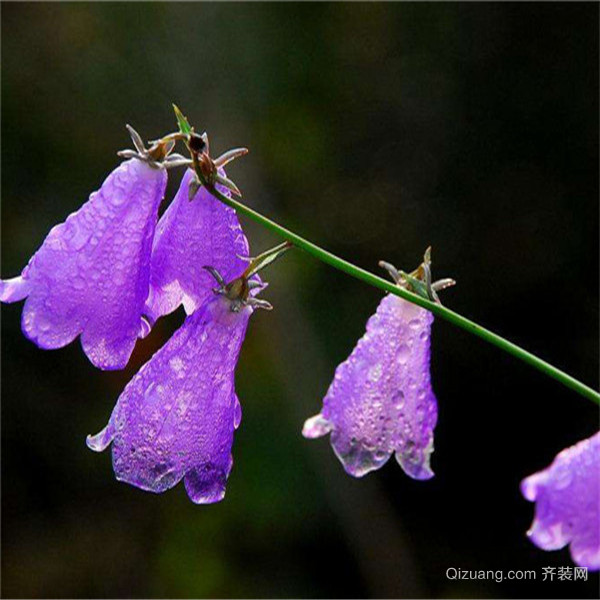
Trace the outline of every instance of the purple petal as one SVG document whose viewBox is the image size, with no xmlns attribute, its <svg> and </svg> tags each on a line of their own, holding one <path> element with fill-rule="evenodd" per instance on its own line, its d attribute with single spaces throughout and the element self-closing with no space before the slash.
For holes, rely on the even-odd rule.
<svg viewBox="0 0 600 600">
<path fill-rule="evenodd" d="M 536 503 L 534 520 L 528 534 L 532 541 L 539 547 L 545 550 L 554 550 L 562 548 L 569 544 L 572 558 L 577 565 L 595 570 L 600 569 L 600 432 L 590 438 L 560 452 L 549 467 L 524 479 L 521 484 L 522 495 L 528 500 Z"/>
<path fill-rule="evenodd" d="M 236 313 L 232 312 L 230 301 L 222 296 L 213 296 L 199 309 L 189 317 L 172 337 L 133 378 L 121 395 L 105 430 L 87 440 L 91 450 L 101 451 L 113 440 L 113 466 L 117 478 L 145 490 L 159 493 L 174 486 L 184 477 L 188 494 L 195 503 L 215 503 L 224 497 L 226 481 L 232 466 L 231 450 L 234 428 L 238 425 L 241 414 L 234 388 L 234 372 L 252 308 L 246 307 Z"/>
<path fill-rule="evenodd" d="M 176 196 L 159 221 L 152 251 L 150 292 L 146 305 L 146 312 L 152 320 L 169 313 L 182 304 L 189 315 L 193 312 L 210 296 L 215 285 L 214 278 L 202 267 L 211 266 L 217 269 L 227 282 L 242 274 L 248 263 L 235 255 L 249 256 L 248 244 L 234 210 L 217 200 L 202 186 L 190 202 L 188 195 L 189 184 L 193 177 L 193 171 L 187 169 Z M 218 188 L 229 197 L 230 192 L 224 188 Z"/>
<path fill-rule="evenodd" d="M 102 185 L 79 210 L 51 230 L 40 248 L 34 255 L 20 277 L 0 282 L 0 301 L 13 302 L 27 297 L 22 314 L 22 327 L 24 334 L 41 348 L 54 349 L 67 345 L 80 334 L 84 351 L 94 365 L 102 369 L 117 369 L 125 367 L 143 327 L 141 315 L 148 292 L 149 261 L 158 208 L 165 189 L 167 176 L 165 169 L 155 169 L 136 158 L 123 163 L 109 175 Z"/>
<path fill-rule="evenodd" d="M 433 447 L 433 431 L 437 418 L 437 402 L 432 390 L 429 368 L 430 356 L 430 335 L 433 316 L 427 311 L 391 294 L 382 299 L 375 314 L 368 321 L 365 335 L 359 341 L 348 359 L 337 367 L 334 379 L 324 399 L 322 413 L 305 422 L 303 435 L 308 438 L 320 437 L 330 432 L 333 449 L 349 474 L 360 477 L 382 466 L 394 452 L 398 463 L 408 475 L 416 479 L 427 479 L 433 476 L 429 463 Z"/>
<path fill-rule="evenodd" d="M 31 282 L 26 280 L 21 276 L 20 276 L 7 280 L 0 280 L 0 302 L 7 303 L 13 303 L 24 299 L 31 293 Z"/>
</svg>

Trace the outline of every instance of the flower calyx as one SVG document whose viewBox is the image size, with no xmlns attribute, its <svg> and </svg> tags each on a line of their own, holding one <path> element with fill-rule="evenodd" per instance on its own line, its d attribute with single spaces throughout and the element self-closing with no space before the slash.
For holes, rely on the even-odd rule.
<svg viewBox="0 0 600 600">
<path fill-rule="evenodd" d="M 213 292 L 218 295 L 222 295 L 230 301 L 231 305 L 230 311 L 235 313 L 240 312 L 244 307 L 249 306 L 266 310 L 272 310 L 273 306 L 268 301 L 257 298 L 250 293 L 254 290 L 260 290 L 267 286 L 258 279 L 249 279 L 243 275 L 227 283 L 216 268 L 209 266 L 202 267 L 207 270 L 217 281 L 218 287 L 213 288 Z"/>
<path fill-rule="evenodd" d="M 210 156 L 210 146 L 207 133 L 198 134 L 178 107 L 173 103 L 173 108 L 175 113 L 179 129 L 178 133 L 171 134 L 165 138 L 180 139 L 185 142 L 191 157 L 186 164 L 194 169 L 197 177 L 190 183 L 189 200 L 193 199 L 198 189 L 203 185 L 214 188 L 216 184 L 221 184 L 235 194 L 241 197 L 241 192 L 232 180 L 226 177 L 222 169 L 233 160 L 248 153 L 248 148 L 233 148 L 215 159 Z"/>
<path fill-rule="evenodd" d="M 172 168 L 187 164 L 190 161 L 178 153 L 171 153 L 175 145 L 175 140 L 168 137 L 150 142 L 150 147 L 147 149 L 139 133 L 129 125 L 125 125 L 131 137 L 135 150 L 131 149 L 122 150 L 117 153 L 120 157 L 129 159 L 134 158 L 145 162 L 154 168 Z"/>
<path fill-rule="evenodd" d="M 229 163 L 235 159 L 248 153 L 248 149 L 244 148 L 235 148 L 228 151 L 215 159 L 210 156 L 209 149 L 209 140 L 206 132 L 200 135 L 192 131 L 191 133 L 187 134 L 186 144 L 192 157 L 191 164 L 195 172 L 197 177 L 190 186 L 190 198 L 193 198 L 197 190 L 202 184 L 212 188 L 217 184 L 221 184 L 235 194 L 241 197 L 241 192 L 234 182 L 225 175 L 221 170 Z"/>
<path fill-rule="evenodd" d="M 212 292 L 225 296 L 231 303 L 231 312 L 238 312 L 245 306 L 267 310 L 272 310 L 273 306 L 266 300 L 256 298 L 256 294 L 268 285 L 259 278 L 258 273 L 294 246 L 291 242 L 287 241 L 262 253 L 255 258 L 247 257 L 239 257 L 250 262 L 242 275 L 227 283 L 217 269 L 211 266 L 203 266 L 214 278 L 218 285 Z"/>
<path fill-rule="evenodd" d="M 384 261 L 379 261 L 379 266 L 386 270 L 397 285 L 437 304 L 442 305 L 437 292 L 457 284 L 455 280 L 448 278 L 432 281 L 431 264 L 431 248 L 430 246 L 425 250 L 423 262 L 413 271 L 409 273 L 397 269 L 391 264 Z"/>
</svg>

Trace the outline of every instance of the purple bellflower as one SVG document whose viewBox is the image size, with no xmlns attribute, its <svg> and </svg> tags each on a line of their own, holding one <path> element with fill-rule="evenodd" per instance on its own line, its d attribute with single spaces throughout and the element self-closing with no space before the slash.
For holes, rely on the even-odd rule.
<svg viewBox="0 0 600 600">
<path fill-rule="evenodd" d="M 271 308 L 270 304 L 253 296 L 264 285 L 255 275 L 260 256 L 251 263 L 241 276 L 226 284 L 216 269 L 207 267 L 221 286 L 197 310 L 187 317 L 183 325 L 134 377 L 120 396 L 105 429 L 87 439 L 88 448 L 101 452 L 112 442 L 112 460 L 116 478 L 144 490 L 159 493 L 171 488 L 183 479 L 188 495 L 197 504 L 215 503 L 224 498 L 227 479 L 233 464 L 231 452 L 234 430 L 241 422 L 241 407 L 235 392 L 234 373 L 250 316 L 255 308 Z M 290 247 L 277 249 L 279 255 Z"/>
<path fill-rule="evenodd" d="M 209 272 L 203 269 L 203 265 L 212 265 L 228 282 L 245 269 L 249 252 L 248 243 L 234 210 L 213 197 L 205 186 L 197 187 L 194 171 L 189 168 L 184 175 L 178 192 L 158 223 L 152 251 L 149 296 L 146 302 L 145 314 L 153 321 L 163 315 L 170 313 L 182 303 L 187 314 L 191 314 L 200 307 L 211 294 L 214 281 Z M 229 190 L 224 186 L 217 186 L 224 195 L 230 195 Z M 224 172 L 221 168 L 220 173 L 224 177 Z"/>
<path fill-rule="evenodd" d="M 427 479 L 433 476 L 430 464 L 430 456 L 433 451 L 433 432 L 437 418 L 437 402 L 431 386 L 430 365 L 430 338 L 433 315 L 428 311 L 389 293 L 382 299 L 375 314 L 368 321 L 365 334 L 358 342 L 348 359 L 338 366 L 333 380 L 324 399 L 322 412 L 306 421 L 302 435 L 311 439 L 331 433 L 330 441 L 334 451 L 349 475 L 360 477 L 384 465 L 393 453 L 405 473 L 415 479 Z M 430 284 L 429 250 L 422 266 L 411 275 L 406 276 L 387 263 L 381 263 L 392 275 L 398 285 L 407 286 L 407 277 L 413 285 L 428 288 L 430 296 L 437 299 L 436 291 L 454 283 L 450 279 Z"/>
<path fill-rule="evenodd" d="M 249 305 L 236 312 L 231 311 L 231 300 L 221 295 L 208 299 L 203 306 L 190 316 L 173 336 L 136 375 L 121 394 L 106 428 L 95 436 L 88 438 L 87 443 L 92 450 L 102 451 L 113 441 L 112 458 L 116 478 L 144 490 L 160 493 L 174 486 L 183 478 L 190 499 L 196 503 L 210 503 L 219 501 L 224 497 L 226 482 L 232 466 L 231 450 L 234 430 L 241 420 L 241 409 L 234 390 L 234 371 L 252 309 Z"/>
<path fill-rule="evenodd" d="M 95 366 L 102 369 L 120 369 L 126 366 L 138 337 L 148 332 L 149 326 L 141 316 L 148 293 L 150 257 L 159 204 L 163 197 L 167 180 L 166 167 L 177 165 L 181 158 L 177 155 L 167 156 L 172 148 L 156 144 L 147 151 L 138 134 L 129 127 L 136 151 L 125 150 L 119 154 L 128 159 L 113 171 L 100 187 L 80 209 L 50 231 L 39 250 L 35 253 L 19 277 L 0 281 L 0 301 L 9 303 L 26 299 L 22 315 L 22 328 L 24 335 L 42 349 L 55 349 L 70 344 L 79 334 L 84 352 Z"/>
<path fill-rule="evenodd" d="M 600 570 L 600 432 L 593 436 L 574 445 L 560 452 L 549 467 L 524 479 L 521 484 L 522 495 L 528 500 L 536 503 L 534 520 L 528 532 L 528 536 L 537 546 L 545 550 L 558 550 L 569 544 L 572 558 L 577 565 L 594 570 Z"/>
</svg>

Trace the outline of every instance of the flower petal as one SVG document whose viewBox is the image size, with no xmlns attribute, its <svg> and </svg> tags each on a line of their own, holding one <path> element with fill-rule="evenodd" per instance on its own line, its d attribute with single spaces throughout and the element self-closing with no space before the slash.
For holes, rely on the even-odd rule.
<svg viewBox="0 0 600 600">
<path fill-rule="evenodd" d="M 172 487 L 185 477 L 185 486 L 191 499 L 198 503 L 216 502 L 224 497 L 227 478 L 232 467 L 231 451 L 234 429 L 241 415 L 234 388 L 234 372 L 252 308 L 246 307 L 236 313 L 231 311 L 230 301 L 223 296 L 213 296 L 198 310 L 190 316 L 166 344 L 140 370 L 121 394 L 106 430 L 88 440 L 88 445 L 95 450 L 105 449 L 107 440 L 112 439 L 113 466 L 117 479 L 149 491 L 160 493 Z"/>
<path fill-rule="evenodd" d="M 31 290 L 31 283 L 23 278 L 22 275 L 14 278 L 6 280 L 0 280 L 0 302 L 7 303 L 13 303 L 22 300 L 28 296 Z"/>
<path fill-rule="evenodd" d="M 303 435 L 308 438 L 320 437 L 331 431 L 331 443 L 336 454 L 349 474 L 360 477 L 382 466 L 395 451 L 399 464 L 408 475 L 417 479 L 426 479 L 433 476 L 428 462 L 433 448 L 433 431 L 437 418 L 437 403 L 432 390 L 429 370 L 430 334 L 433 317 L 429 312 L 391 294 L 382 299 L 375 314 L 368 321 L 365 335 L 360 339 L 349 358 L 337 368 L 334 379 L 324 399 L 322 413 L 305 422 Z"/>
<path fill-rule="evenodd" d="M 580 566 L 596 570 L 600 569 L 600 432 L 590 438 L 560 452 L 549 467 L 524 479 L 521 484 L 522 495 L 528 500 L 536 503 L 535 517 L 528 535 L 537 546 L 545 550 L 554 550 L 562 548 L 569 544 L 573 561 Z"/>
<path fill-rule="evenodd" d="M 111 420 L 105 428 L 95 435 L 87 435 L 86 442 L 87 446 L 92 450 L 96 452 L 100 452 L 106 449 L 114 439 L 115 433 L 114 425 Z"/>
<path fill-rule="evenodd" d="M 158 208 L 164 193 L 167 175 L 164 169 L 155 169 L 135 158 L 123 163 L 109 175 L 99 190 L 76 212 L 52 229 L 19 278 L 1 281 L 0 300 L 11 303 L 27 296 L 22 316 L 23 333 L 41 348 L 52 349 L 63 347 L 80 334 L 84 351 L 95 366 L 104 369 L 118 369 L 126 366 L 140 331 L 142 310 L 148 293 L 149 261 Z"/>
<path fill-rule="evenodd" d="M 184 478 L 184 483 L 187 494 L 192 501 L 197 504 L 209 504 L 221 501 L 225 497 L 227 479 L 231 470 L 233 464 L 233 460 L 230 453 L 228 465 L 225 468 L 222 462 L 218 465 L 212 464 L 205 464 L 201 467 L 194 468 L 187 472 Z"/>
<path fill-rule="evenodd" d="M 214 198 L 204 187 L 199 188 L 191 202 L 188 195 L 189 185 L 195 175 L 189 168 L 184 175 L 176 196 L 159 221 L 152 251 L 150 287 L 150 292 L 146 305 L 146 313 L 153 320 L 171 312 L 183 303 L 186 313 L 191 314 L 210 296 L 215 285 L 214 278 L 202 267 L 211 266 L 218 270 L 227 282 L 241 274 L 248 263 L 237 256 L 249 256 L 248 243 L 239 223 L 235 211 Z M 229 196 L 230 192 L 219 185 L 220 191 Z"/>
</svg>

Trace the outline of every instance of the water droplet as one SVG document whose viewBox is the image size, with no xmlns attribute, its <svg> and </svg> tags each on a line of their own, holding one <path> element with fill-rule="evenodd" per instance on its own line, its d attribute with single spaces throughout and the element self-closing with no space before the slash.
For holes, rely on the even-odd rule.
<svg viewBox="0 0 600 600">
<path fill-rule="evenodd" d="M 111 194 L 110 199 L 111 203 L 115 206 L 119 206 L 124 203 L 125 199 L 126 199 L 126 195 L 121 193 L 113 193 L 115 194 Z M 120 192 L 120 190 L 115 190 L 116 192 Z"/>
<path fill-rule="evenodd" d="M 242 411 L 241 406 L 238 400 L 236 398 L 234 409 L 234 427 L 236 430 L 239 426 L 241 422 L 242 416 Z"/>
<path fill-rule="evenodd" d="M 570 470 L 566 468 L 564 468 L 555 473 L 553 480 L 555 489 L 564 489 L 570 486 L 572 481 L 572 474 Z"/>
<path fill-rule="evenodd" d="M 370 368 L 367 376 L 369 381 L 376 383 L 381 378 L 382 372 L 382 365 L 380 364 L 376 364 Z"/>
<path fill-rule="evenodd" d="M 72 282 L 73 288 L 77 290 L 81 290 L 85 288 L 85 280 L 81 277 L 79 276 L 74 278 Z"/>
<path fill-rule="evenodd" d="M 416 331 L 417 330 L 421 328 L 421 320 L 419 319 L 414 319 L 409 322 L 409 326 L 411 329 Z"/>
<path fill-rule="evenodd" d="M 169 360 L 169 365 L 172 370 L 176 373 L 177 378 L 183 378 L 185 375 L 184 364 L 183 360 L 179 357 L 174 357 Z"/>
<path fill-rule="evenodd" d="M 41 317 L 39 317 L 37 321 L 37 326 L 38 330 L 42 332 L 46 332 L 50 330 L 51 326 L 51 325 L 48 321 Z"/>
<path fill-rule="evenodd" d="M 142 315 L 140 322 L 139 333 L 138 332 L 139 337 L 143 339 L 144 338 L 150 333 L 151 329 L 151 325 L 147 318 Z"/>
<path fill-rule="evenodd" d="M 410 353 L 409 347 L 405 344 L 401 344 L 397 352 L 397 362 L 400 364 L 405 364 L 408 360 Z"/>
<path fill-rule="evenodd" d="M 403 408 L 405 403 L 405 396 L 403 392 L 404 391 L 397 391 L 393 398 L 393 403 L 395 407 L 399 410 Z"/>
<path fill-rule="evenodd" d="M 26 329 L 30 329 L 30 328 L 32 324 L 33 318 L 35 315 L 35 313 L 24 313 L 24 325 Z"/>
</svg>

